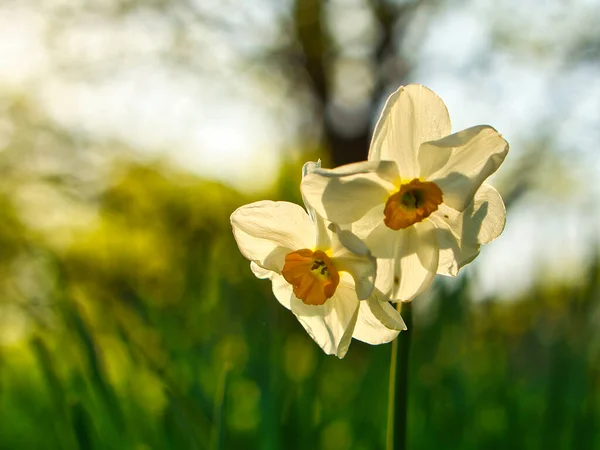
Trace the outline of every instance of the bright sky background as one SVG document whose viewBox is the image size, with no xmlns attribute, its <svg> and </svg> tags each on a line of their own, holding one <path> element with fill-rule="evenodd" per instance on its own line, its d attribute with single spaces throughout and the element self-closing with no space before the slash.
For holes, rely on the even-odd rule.
<svg viewBox="0 0 600 450">
<path fill-rule="evenodd" d="M 554 278 L 579 276 L 582 262 L 592 253 L 591 238 L 597 245 L 600 227 L 600 152 L 600 62 L 566 62 L 574 38 L 600 35 L 600 4 L 595 1 L 564 2 L 558 1 L 509 0 L 500 3 L 469 0 L 422 10 L 429 18 L 417 17 L 411 25 L 405 45 L 415 67 L 409 81 L 424 84 L 436 91 L 447 103 L 455 130 L 487 122 L 503 133 L 512 146 L 507 165 L 519 165 L 523 149 L 535 143 L 540 135 L 552 137 L 554 156 L 566 168 L 560 178 L 546 180 L 545 190 L 531 195 L 511 212 L 504 235 L 486 248 L 476 262 L 478 286 L 483 295 L 495 293 L 510 296 L 527 288 L 535 274 L 551 274 Z M 174 37 L 158 16 L 149 13 L 139 18 L 119 21 L 90 16 L 63 29 L 59 43 L 65 61 L 55 61 L 48 52 L 48 11 L 57 5 L 75 3 L 66 0 L 44 3 L 43 9 L 26 2 L 7 1 L 0 4 L 0 91 L 12 90 L 29 96 L 59 124 L 95 137 L 122 140 L 154 157 L 161 155 L 197 173 L 226 182 L 246 191 L 260 191 L 271 184 L 284 156 L 279 151 L 298 147 L 296 125 L 301 118 L 300 105 L 267 102 L 280 87 L 276 77 L 262 82 L 251 74 L 238 73 L 236 57 L 240 50 L 250 52 L 275 35 L 271 24 L 284 3 L 261 1 L 261 8 L 252 8 L 252 23 L 260 27 L 255 41 L 245 39 L 234 52 L 214 34 L 198 36 L 212 50 L 202 57 L 222 70 L 217 76 L 209 70 L 191 73 L 133 58 L 114 73 L 104 73 L 93 79 L 61 73 L 56 68 L 76 61 L 82 68 L 101 68 L 104 62 L 122 58 L 124 45 L 129 56 L 169 49 Z M 355 30 L 365 26 L 363 14 L 345 16 L 345 27 Z M 531 49 L 509 39 L 534 44 L 538 57 L 531 59 Z M 508 187 L 511 181 L 499 175 L 498 182 Z M 360 10 L 361 0 L 351 2 Z"/>
</svg>

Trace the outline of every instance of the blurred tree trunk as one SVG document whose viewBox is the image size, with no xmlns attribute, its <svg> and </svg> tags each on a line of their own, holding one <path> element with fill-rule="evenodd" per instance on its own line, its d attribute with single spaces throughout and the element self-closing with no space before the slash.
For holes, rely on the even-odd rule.
<svg viewBox="0 0 600 450">
<path fill-rule="evenodd" d="M 307 77 L 316 101 L 319 115 L 323 123 L 323 138 L 332 155 L 333 163 L 339 165 L 359 161 L 366 159 L 370 141 L 372 121 L 374 114 L 378 114 L 381 98 L 390 84 L 399 85 L 406 76 L 409 69 L 407 63 L 396 50 L 403 36 L 403 29 L 398 25 L 406 22 L 404 19 L 410 14 L 419 2 L 410 3 L 404 6 L 393 6 L 382 0 L 370 0 L 368 3 L 379 26 L 379 38 L 373 50 L 374 84 L 367 107 L 358 112 L 360 126 L 353 132 L 342 131 L 338 125 L 328 118 L 327 111 L 331 104 L 334 85 L 330 69 L 335 57 L 333 44 L 324 21 L 327 0 L 296 0 L 294 7 L 294 22 L 297 41 L 301 55 L 297 55 L 294 59 L 302 64 L 301 69 Z M 348 114 L 357 115 L 356 111 L 342 111 L 341 116 Z"/>
</svg>

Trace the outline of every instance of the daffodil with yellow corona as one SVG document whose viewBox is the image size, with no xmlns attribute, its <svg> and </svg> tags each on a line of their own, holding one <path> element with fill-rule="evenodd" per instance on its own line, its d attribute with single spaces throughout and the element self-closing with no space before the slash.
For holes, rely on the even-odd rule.
<svg viewBox="0 0 600 450">
<path fill-rule="evenodd" d="M 392 341 L 405 326 L 399 314 L 385 299 L 378 296 L 374 286 L 376 271 L 376 261 L 365 244 L 349 230 L 342 230 L 334 224 L 328 224 L 308 206 L 308 212 L 299 205 L 287 202 L 260 201 L 238 208 L 231 216 L 233 232 L 241 253 L 249 260 L 253 273 L 259 278 L 271 280 L 274 295 L 283 306 L 292 311 L 315 342 L 328 354 L 333 354 L 341 358 L 347 353 L 352 337 L 371 344 L 380 344 Z M 303 170 L 305 174 L 319 168 L 317 163 L 307 163 Z"/>
<path fill-rule="evenodd" d="M 436 273 L 453 276 L 478 255 L 481 244 L 488 243 L 502 232 L 505 222 L 505 208 L 499 193 L 484 181 L 498 169 L 508 152 L 508 144 L 495 129 L 487 125 L 477 126 L 452 134 L 449 114 L 443 102 L 434 92 L 420 85 L 402 86 L 390 96 L 376 125 L 369 152 L 368 161 L 346 165 L 333 169 L 316 169 L 302 180 L 301 190 L 309 205 L 328 220 L 346 229 L 350 229 L 365 242 L 377 260 L 378 269 L 376 286 L 393 300 L 409 301 L 429 287 Z"/>
</svg>

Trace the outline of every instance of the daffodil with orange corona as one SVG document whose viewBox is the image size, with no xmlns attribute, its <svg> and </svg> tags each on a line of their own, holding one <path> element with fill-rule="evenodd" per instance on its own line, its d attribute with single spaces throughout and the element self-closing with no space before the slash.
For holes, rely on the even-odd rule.
<svg viewBox="0 0 600 450">
<path fill-rule="evenodd" d="M 376 272 L 376 261 L 365 244 L 349 230 L 342 230 L 335 224 L 327 222 L 307 205 L 307 210 L 298 205 L 286 202 L 260 201 L 238 208 L 231 216 L 233 233 L 241 253 L 249 260 L 252 271 L 259 278 L 271 280 L 273 292 L 278 301 L 293 313 L 315 342 L 328 354 L 344 357 L 353 338 L 372 344 L 386 343 L 394 339 L 405 326 L 399 314 L 374 287 Z M 303 170 L 305 175 L 320 168 L 317 163 L 307 163 Z"/>
<path fill-rule="evenodd" d="M 402 86 L 390 96 L 375 127 L 367 161 L 347 165 L 332 169 L 318 168 L 302 179 L 301 190 L 309 206 L 328 220 L 361 238 L 377 260 L 376 287 L 392 300 L 410 301 L 429 287 L 436 273 L 455 276 L 461 267 L 470 262 L 478 255 L 481 245 L 489 242 L 502 232 L 505 222 L 505 208 L 499 193 L 484 181 L 497 170 L 507 155 L 509 145 L 494 128 L 486 125 L 477 126 L 452 134 L 449 114 L 443 102 L 434 92 L 420 85 Z"/>
</svg>

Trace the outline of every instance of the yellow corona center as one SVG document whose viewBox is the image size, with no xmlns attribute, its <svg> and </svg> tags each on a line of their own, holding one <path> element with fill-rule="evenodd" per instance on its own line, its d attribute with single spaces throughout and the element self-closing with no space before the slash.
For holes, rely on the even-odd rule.
<svg viewBox="0 0 600 450">
<path fill-rule="evenodd" d="M 313 251 L 306 249 L 302 249 L 290 253 L 286 255 L 282 274 L 286 281 L 292 285 L 295 296 L 300 299 L 306 304 L 311 305 L 321 305 L 333 296 L 339 283 L 339 274 L 328 255 L 324 252 L 319 250 Z"/>
<path fill-rule="evenodd" d="M 384 223 L 393 230 L 397 230 L 406 228 L 429 217 L 432 213 L 436 211 L 443 200 L 441 189 L 434 182 L 423 182 L 416 178 L 408 183 L 401 185 L 399 191 L 391 195 L 387 200 L 384 211 Z"/>
</svg>

